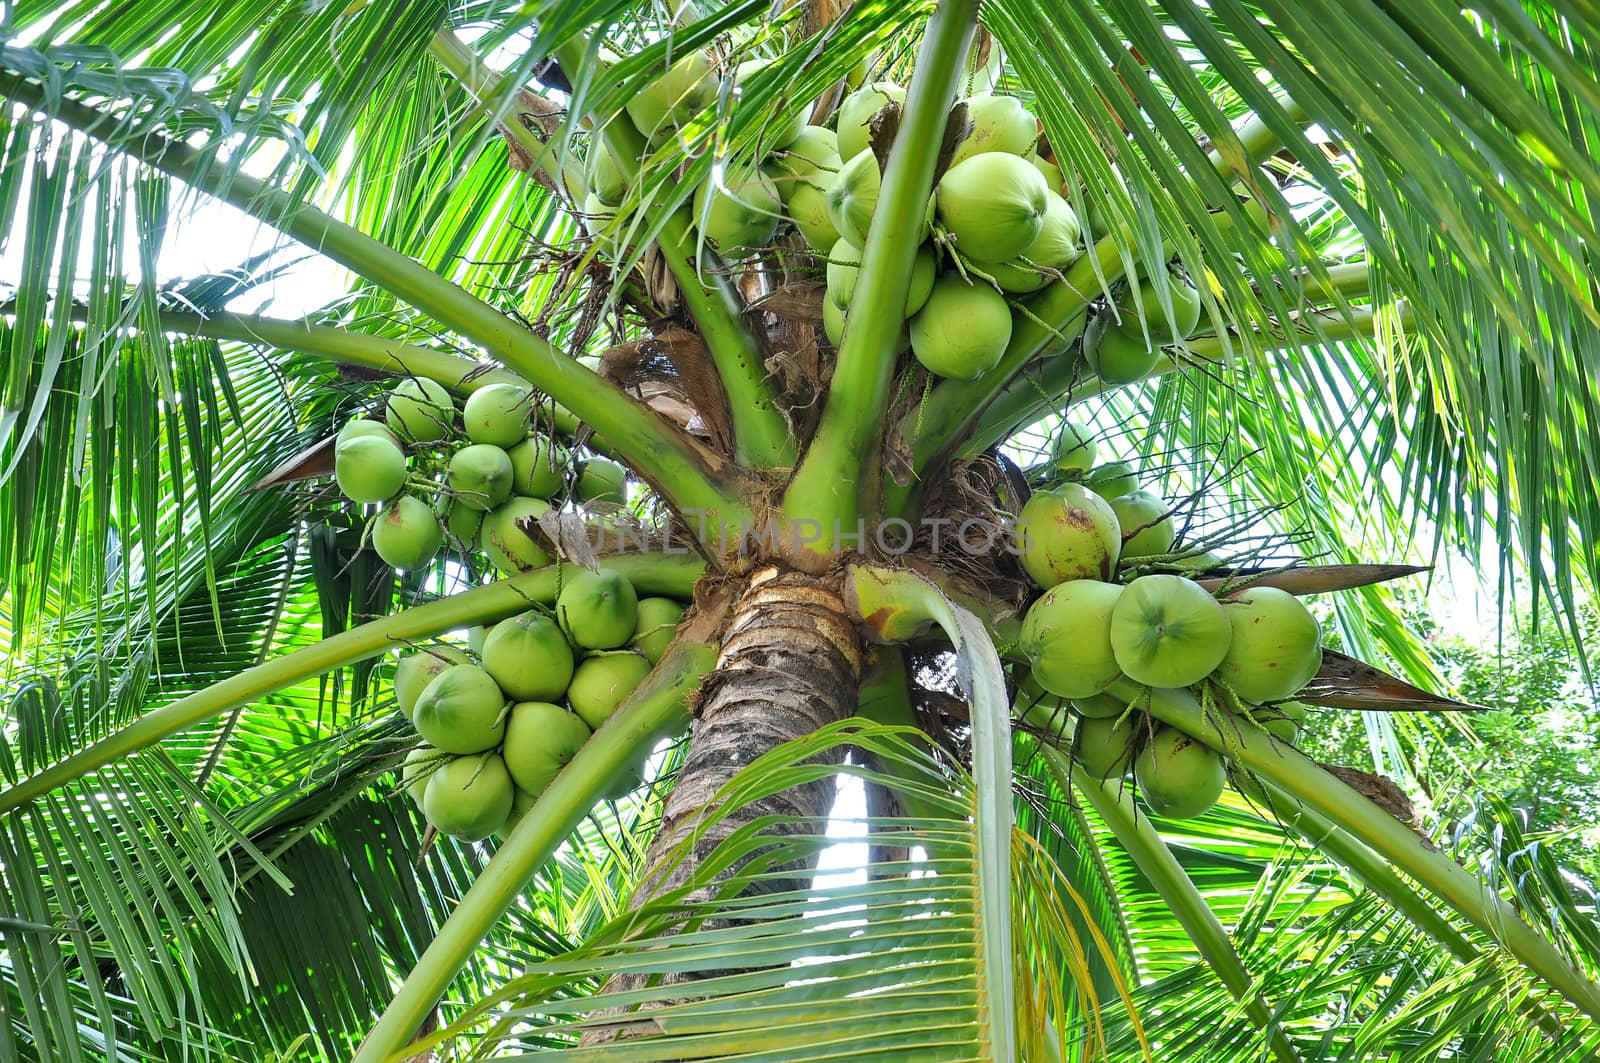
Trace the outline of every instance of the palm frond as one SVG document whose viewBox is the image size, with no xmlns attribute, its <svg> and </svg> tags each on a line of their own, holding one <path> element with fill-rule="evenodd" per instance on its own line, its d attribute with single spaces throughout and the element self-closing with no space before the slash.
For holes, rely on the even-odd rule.
<svg viewBox="0 0 1600 1063">
<path fill-rule="evenodd" d="M 985 1048 L 984 940 L 977 832 L 971 820 L 980 797 L 965 774 L 949 790 L 946 769 L 891 728 L 848 721 L 766 755 L 741 771 L 716 815 L 829 768 L 815 764 L 818 753 L 841 744 L 869 751 L 902 769 L 896 776 L 848 767 L 846 772 L 891 787 L 912 786 L 938 817 L 825 824 L 774 841 L 759 821 L 733 835 L 677 890 L 608 923 L 570 952 L 536 964 L 438 1039 L 462 1039 L 480 1053 L 538 1049 L 558 1053 L 585 1034 L 600 1038 L 581 1053 L 667 1059 L 693 1052 L 733 1059 L 813 1059 L 867 1052 L 886 1058 L 988 1058 Z M 1020 838 L 1011 857 L 1016 910 L 1031 934 L 1018 953 L 1018 1008 L 1054 1019 L 1018 1031 L 1033 1047 L 1064 1035 L 1065 996 L 1077 995 L 1078 1014 L 1098 1026 L 1103 1002 L 1091 998 L 1087 978 L 1063 984 L 1061 970 L 1085 971 L 1085 954 L 1109 947 L 1100 938 L 1078 939 L 1069 913 L 1076 905 L 1048 859 Z M 793 877 L 793 868 L 831 845 L 867 844 L 870 826 L 894 831 L 897 842 L 923 855 L 804 890 L 744 894 L 751 884 Z M 638 990 L 594 994 L 594 985 L 620 971 L 654 975 Z"/>
</svg>

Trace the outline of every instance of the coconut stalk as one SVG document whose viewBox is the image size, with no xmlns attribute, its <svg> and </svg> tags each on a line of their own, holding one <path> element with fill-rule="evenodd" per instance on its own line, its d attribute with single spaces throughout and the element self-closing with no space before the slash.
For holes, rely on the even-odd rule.
<svg viewBox="0 0 1600 1063">
<path fill-rule="evenodd" d="M 1076 354 L 1063 352 L 1042 362 L 1037 369 L 1011 381 L 986 408 L 969 438 L 959 448 L 957 457 L 972 458 L 1013 434 L 1020 426 L 1055 408 L 1068 396 L 1078 401 L 1133 384 L 1105 385 Z M 1320 335 L 1330 343 L 1370 336 L 1382 315 L 1392 312 L 1403 327 L 1415 318 L 1409 303 L 1383 310 L 1355 309 L 1321 325 Z M 1253 332 L 1251 342 L 1264 351 L 1287 349 L 1317 337 L 1314 333 Z M 1195 337 L 1184 343 L 1193 361 L 1221 361 L 1227 355 L 1222 337 L 1213 335 Z M 1179 363 L 1164 355 L 1146 379 L 1177 371 Z M 1240 342 L 1236 336 L 1231 341 L 1235 346 Z"/>
<path fill-rule="evenodd" d="M 696 269 L 692 254 L 696 244 L 685 207 L 663 219 L 655 243 L 677 284 L 680 297 L 710 353 L 728 401 L 735 439 L 735 454 L 741 463 L 769 469 L 793 465 L 798 445 L 790 435 L 786 418 L 776 405 L 757 346 L 742 321 L 742 304 L 729 281 L 714 271 L 708 275 Z M 594 144 L 602 140 L 631 184 L 637 180 L 641 159 L 649 152 L 645 140 L 624 113 L 601 125 Z M 565 69 L 576 70 L 599 62 L 586 54 L 585 42 L 576 38 L 556 49 L 555 56 Z M 526 151 L 537 146 L 544 157 L 548 150 L 536 136 L 516 122 L 507 130 Z M 484 76 L 471 68 L 457 77 Z"/>
<path fill-rule="evenodd" d="M 584 179 L 561 166 L 561 153 L 556 147 L 523 124 L 516 114 L 507 114 L 507 107 L 501 98 L 504 91 L 502 76 L 482 65 L 477 55 L 447 26 L 441 26 L 429 42 L 428 52 L 471 98 L 477 111 L 499 124 L 500 129 L 531 162 L 542 183 L 550 190 L 561 190 L 575 203 L 582 203 L 586 190 Z M 551 104 L 551 125 L 556 124 L 564 109 Z"/>
<path fill-rule="evenodd" d="M 964 71 L 964 61 L 975 25 L 977 0 L 945 0 L 934 11 L 927 26 L 900 125 L 882 177 L 880 193 L 862 257 L 848 319 L 822 416 L 804 459 L 784 495 L 783 508 L 790 516 L 818 520 L 822 532 L 811 548 L 822 555 L 836 552 L 841 530 L 855 528 L 862 514 L 877 509 L 884 422 L 896 361 L 896 347 L 925 212 L 951 108 Z"/>
<path fill-rule="evenodd" d="M 526 380 L 512 371 L 428 347 L 339 327 L 298 320 L 224 312 L 202 313 L 164 309 L 156 311 L 156 318 L 163 330 L 197 337 L 271 346 L 333 361 L 437 382 L 458 396 L 465 396 L 491 384 L 507 383 L 526 387 Z M 580 429 L 581 421 L 558 403 L 547 408 L 556 429 L 571 437 Z M 89 319 L 89 307 L 75 304 L 69 311 L 70 321 L 83 322 Z M 0 303 L 0 314 L 9 308 Z"/>
<path fill-rule="evenodd" d="M 705 511 L 714 525 L 748 516 L 744 501 L 716 475 L 706 456 L 683 432 L 603 378 L 486 303 L 417 262 L 344 223 L 263 182 L 215 164 L 201 152 L 153 131 L 111 142 L 109 133 L 122 125 L 116 118 L 69 99 L 48 100 L 42 89 L 13 74 L 0 74 L 0 95 L 48 113 L 67 126 L 232 205 L 317 250 L 421 310 L 481 346 L 602 434 L 631 467 L 680 510 Z"/>
<path fill-rule="evenodd" d="M 1368 889 L 1381 898 L 1430 938 L 1440 943 L 1463 963 L 1472 964 L 1483 959 L 1482 950 L 1420 896 L 1385 860 L 1347 833 L 1271 785 L 1263 783 L 1261 787 L 1266 803 L 1274 815 L 1320 852 L 1342 866 Z M 1551 1037 L 1559 1037 L 1564 1029 L 1560 1019 L 1532 999 L 1519 1002 L 1519 1009 Z"/>
<path fill-rule="evenodd" d="M 1424 845 L 1419 837 L 1408 827 L 1294 749 L 1239 717 L 1206 710 L 1188 689 L 1148 689 L 1122 679 L 1110 689 L 1117 695 L 1146 705 L 1152 716 L 1194 737 L 1253 772 L 1282 793 L 1348 833 L 1500 943 L 1514 957 L 1592 1018 L 1600 1020 L 1600 986 L 1572 967 L 1548 940 L 1529 927 L 1515 910 L 1472 873 Z"/>
<path fill-rule="evenodd" d="M 302 649 L 251 668 L 144 715 L 132 723 L 0 793 L 0 814 L 6 813 L 66 783 L 159 742 L 205 720 L 331 670 L 377 656 L 390 649 L 464 627 L 495 622 L 526 611 L 533 604 L 553 604 L 564 581 L 584 570 L 574 565 L 558 565 L 536 570 L 355 627 Z M 686 555 L 616 555 L 601 559 L 600 568 L 625 576 L 640 592 L 690 598 L 704 563 Z"/>
<path fill-rule="evenodd" d="M 711 640 L 721 614 L 696 617 L 650 674 L 591 737 L 518 822 L 428 946 L 354 1056 L 355 1063 L 377 1063 L 400 1054 L 486 936 L 560 844 L 574 831 L 619 772 L 645 747 L 685 722 L 687 701 L 716 662 L 716 650 Z"/>
<path fill-rule="evenodd" d="M 1138 808 L 1128 788 L 1107 783 L 1092 776 L 1055 747 L 1040 742 L 1039 748 L 1063 792 L 1071 792 L 1072 786 L 1088 800 L 1188 933 L 1200 954 L 1244 1010 L 1251 1022 L 1266 1035 L 1274 1056 L 1282 1063 L 1299 1063 L 1301 1057 L 1275 1017 L 1269 1001 L 1255 988 L 1255 981 L 1234 948 L 1228 933 L 1151 823 Z"/>
</svg>

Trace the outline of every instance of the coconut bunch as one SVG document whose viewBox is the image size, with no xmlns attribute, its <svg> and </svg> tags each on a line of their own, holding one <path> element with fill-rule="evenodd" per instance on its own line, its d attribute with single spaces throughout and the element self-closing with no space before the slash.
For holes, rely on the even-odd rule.
<svg viewBox="0 0 1600 1063">
<path fill-rule="evenodd" d="M 534 534 L 537 521 L 552 510 L 551 498 L 568 491 L 579 502 L 625 503 L 625 469 L 616 463 L 596 456 L 575 459 L 559 442 L 533 428 L 534 397 L 528 389 L 511 383 L 489 384 L 474 392 L 459 410 L 446 388 L 432 380 L 408 377 L 385 397 L 382 420 L 360 417 L 343 426 L 335 441 L 335 478 L 342 493 L 353 502 L 381 506 L 367 527 L 371 545 L 385 563 L 410 571 L 427 565 L 446 544 L 463 556 L 480 550 L 499 572 L 509 575 L 550 564 L 552 557 Z"/>
<path fill-rule="evenodd" d="M 1041 124 L 1016 97 L 984 91 L 957 102 L 968 134 L 959 142 L 926 207 L 912 279 L 903 313 L 902 345 L 936 376 L 973 378 L 996 365 L 1011 339 L 1013 303 L 1042 291 L 1085 252 L 1083 227 L 1062 193 L 1064 177 L 1053 162 L 1039 155 Z M 692 219 L 705 243 L 730 260 L 747 257 L 793 229 L 826 265 L 827 288 L 822 307 L 824 331 L 834 347 L 842 342 L 847 312 L 879 196 L 882 174 L 873 139 L 879 112 L 905 105 L 906 90 L 891 81 L 861 84 L 844 97 L 825 125 L 805 124 L 801 116 L 773 135 L 768 153 L 751 166 L 715 172 L 695 190 Z M 739 64 L 723 86 L 709 57 L 697 52 L 684 57 L 626 106 L 627 117 L 653 145 L 684 128 L 725 93 L 736 100 L 746 80 L 767 64 L 763 59 Z M 591 143 L 585 213 L 591 233 L 601 237 L 627 199 L 628 183 L 623 169 L 598 138 Z"/>
<path fill-rule="evenodd" d="M 666 652 L 684 607 L 668 598 L 640 598 L 625 577 L 601 571 L 582 573 L 566 582 L 552 612 L 534 609 L 476 632 L 470 649 L 444 643 L 421 648 L 400 658 L 393 679 L 395 701 L 423 741 L 404 758 L 401 783 L 436 830 L 468 841 L 506 833 Z M 642 748 L 634 762 L 616 778 L 609 795 L 621 796 L 638 787 L 649 748 Z"/>
<path fill-rule="evenodd" d="M 1197 740 L 1149 721 L 1133 705 L 1106 691 L 1123 679 L 1151 688 L 1195 687 L 1202 696 L 1242 710 L 1282 741 L 1294 743 L 1307 712 L 1293 697 L 1317 675 L 1322 663 L 1320 624 L 1298 598 L 1280 589 L 1260 585 L 1214 591 L 1193 577 L 1218 564 L 1213 555 L 1178 552 L 1171 505 L 1139 486 L 1135 469 L 1125 461 L 1096 464 L 1098 443 L 1083 426 L 1068 422 L 1059 436 L 1050 464 L 1064 481 L 1033 493 L 1017 517 L 1019 559 L 1030 577 L 1045 590 L 1027 610 L 1017 646 L 1029 669 L 1018 690 L 1029 724 L 1070 741 L 1081 765 L 1099 778 L 1121 777 L 1131 766 L 1144 801 L 1158 814 L 1180 819 L 1204 813 L 1222 793 L 1223 760 Z M 1190 572 L 1142 573 L 1154 561 Z"/>
<path fill-rule="evenodd" d="M 764 166 L 733 172 L 720 181 L 710 177 L 697 188 L 693 201 L 693 221 L 707 244 L 728 258 L 742 257 L 772 242 L 785 218 L 785 206 L 777 185 Z M 736 99 L 745 83 L 770 61 L 758 59 L 737 64 L 724 86 L 707 54 L 698 51 L 681 57 L 660 77 L 626 103 L 625 117 L 644 137 L 652 149 L 713 106 L 725 90 Z M 601 238 L 628 199 L 629 181 L 625 170 L 599 136 L 591 140 L 587 162 L 587 192 L 583 211 L 590 234 Z M 817 148 L 806 137 L 804 114 L 798 115 L 772 137 L 769 159 L 796 158 Z"/>
<path fill-rule="evenodd" d="M 1162 349 L 1190 338 L 1198 327 L 1201 311 L 1200 291 L 1180 272 L 1164 267 L 1167 302 L 1163 303 L 1155 279 L 1134 280 L 1121 284 L 1107 307 L 1092 316 L 1084 332 L 1083 349 L 1085 359 L 1104 383 L 1116 385 L 1130 383 L 1145 378 L 1158 364 Z"/>
<path fill-rule="evenodd" d="M 968 134 L 959 142 L 928 203 L 904 313 L 903 345 L 935 376 L 974 379 L 997 364 L 1011 341 L 1013 301 L 1044 289 L 1084 253 L 1082 227 L 1061 192 L 1061 176 L 1053 164 L 1035 154 L 1041 135 L 1039 121 L 1015 97 L 986 93 L 960 100 L 956 108 L 967 120 Z M 839 345 L 862 253 L 876 207 L 881 181 L 879 162 L 871 142 L 874 116 L 885 108 L 904 104 L 905 91 L 890 82 L 865 85 L 845 98 L 837 113 L 835 146 L 844 160 L 833 172 L 823 165 L 800 179 L 800 186 L 820 191 L 831 227 L 806 238 L 820 250 L 822 239 L 838 234 L 827 250 L 827 297 L 824 303 L 824 325 L 830 342 Z M 806 206 L 808 194 L 792 194 Z"/>
</svg>

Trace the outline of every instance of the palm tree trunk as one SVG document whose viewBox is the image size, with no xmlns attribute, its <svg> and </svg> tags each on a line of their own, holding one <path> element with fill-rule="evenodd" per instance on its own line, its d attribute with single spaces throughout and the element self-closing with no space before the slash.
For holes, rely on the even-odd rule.
<svg viewBox="0 0 1600 1063">
<path fill-rule="evenodd" d="M 755 802 L 726 817 L 695 840 L 687 858 L 674 861 L 674 854 L 702 821 L 721 790 L 742 767 L 780 745 L 854 714 L 862 664 L 861 640 L 846 614 L 838 580 L 769 566 L 753 573 L 734 607 L 716 671 L 706 678 L 691 733 L 690 749 L 649 852 L 647 869 L 633 895 L 634 908 L 681 885 L 718 844 L 744 824 L 761 817 L 820 817 L 828 814 L 835 792 L 831 780 L 798 786 Z M 625 975 L 612 979 L 605 991 L 624 991 L 642 985 L 642 976 Z M 773 893 L 799 886 L 796 880 L 767 880 L 760 890 Z M 612 1026 L 594 1040 L 628 1035 Z M 797 879 L 809 869 L 796 868 Z"/>
</svg>

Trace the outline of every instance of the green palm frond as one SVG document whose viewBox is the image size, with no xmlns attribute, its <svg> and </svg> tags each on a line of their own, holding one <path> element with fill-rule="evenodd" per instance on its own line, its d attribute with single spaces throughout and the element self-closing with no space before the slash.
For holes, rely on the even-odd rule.
<svg viewBox="0 0 1600 1063">
<path fill-rule="evenodd" d="M 1423 557 L 1478 541 L 1492 527 L 1505 588 L 1512 570 L 1534 572 L 1542 596 L 1570 613 L 1578 585 L 1593 575 L 1592 455 L 1597 441 L 1584 371 L 1597 309 L 1583 263 L 1596 235 L 1588 204 L 1600 177 L 1583 147 L 1590 134 L 1573 101 L 1593 97 L 1600 75 L 1585 52 L 1568 49 L 1559 19 L 1501 7 L 1473 22 L 1449 4 L 1108 4 L 1055 9 L 1037 31 L 1030 11 L 992 4 L 988 17 L 1035 95 L 1057 152 L 1069 152 L 1094 204 L 1126 222 L 1130 261 L 1162 242 L 1218 284 L 1215 326 L 1242 328 L 1231 342 L 1240 371 L 1199 366 L 1134 394 L 1154 411 L 1150 448 L 1156 452 L 1222 441 L 1229 463 L 1248 454 L 1241 482 L 1253 504 L 1291 504 L 1285 519 L 1314 531 L 1313 547 L 1348 558 L 1400 531 Z M 1411 327 L 1388 325 L 1330 351 L 1319 318 L 1284 351 L 1260 351 L 1249 337 L 1301 308 L 1291 272 L 1353 257 L 1364 259 L 1373 271 L 1372 296 L 1344 302 L 1336 314 L 1403 298 Z M 1206 164 L 1197 143 L 1210 143 L 1232 166 L 1269 166 L 1276 180 L 1249 178 L 1272 219 L 1272 232 L 1259 232 Z M 1230 155 L 1230 129 L 1246 112 L 1274 127 L 1286 151 L 1274 159 Z M 1376 637 L 1403 658 L 1401 642 L 1351 608 L 1341 615 L 1361 643 Z M 1393 488 L 1376 472 L 1397 460 L 1402 475 Z M 1208 185 L 1193 196 L 1179 169 Z M 1310 73 L 1339 69 L 1337 88 Z M 1308 140 L 1307 125 L 1327 136 L 1327 143 Z M 1238 256 L 1244 272 L 1222 268 Z"/>
<path fill-rule="evenodd" d="M 166 331 L 166 311 L 225 312 L 247 283 L 160 277 L 161 254 L 196 197 L 181 182 L 121 155 L 161 132 L 194 149 L 198 174 L 285 194 L 267 222 L 313 203 L 568 356 L 592 352 L 667 319 L 660 256 L 679 287 L 726 285 L 685 223 L 696 187 L 757 163 L 785 121 L 870 57 L 873 76 L 905 77 L 931 5 L 856 4 L 815 36 L 810 7 L 753 0 L 670 9 L 617 0 L 464 3 L 29 2 L 9 8 L 0 93 L 26 83 L 39 108 L 0 108 L 0 238 L 28 264 L 0 307 L 8 368 L 0 395 L 0 769 L 11 784 L 183 695 L 403 605 L 469 586 L 477 573 L 395 582 L 309 488 L 252 493 L 247 486 L 378 393 L 308 357 Z M 982 15 L 1075 186 L 1072 205 L 1111 224 L 1087 298 L 1175 253 L 1207 293 L 1205 334 L 1159 382 L 1103 393 L 1083 379 L 1033 388 L 1011 453 L 1036 452 L 1066 409 L 1119 433 L 1169 491 L 1207 494 L 1209 528 L 1231 523 L 1282 558 L 1430 560 L 1492 541 L 1502 591 L 1525 577 L 1564 620 L 1600 572 L 1600 420 L 1591 374 L 1600 306 L 1591 283 L 1600 74 L 1590 5 L 1300 0 L 1107 0 L 1067 5 L 991 0 Z M 486 867 L 494 847 L 424 839 L 392 772 L 408 741 L 388 698 L 388 663 L 372 660 L 265 695 L 0 818 L 0 1058 L 347 1058 Z M 908 770 L 937 816 L 872 821 L 768 842 L 745 835 L 685 893 L 627 911 L 681 747 L 666 750 L 652 789 L 592 811 L 479 945 L 433 1018 L 465 1052 L 567 1051 L 608 1005 L 652 1003 L 653 1038 L 596 1046 L 593 1055 L 665 1058 L 694 1047 L 738 1058 L 973 1058 L 997 1020 L 985 986 L 983 859 L 971 822 L 1006 798 L 888 733 L 853 724 L 763 762 L 749 778 L 795 776 L 826 744 L 872 745 Z M 1600 1052 L 1600 1032 L 1421 891 L 1405 907 L 1233 795 L 1204 818 L 1157 827 L 1305 1059 L 1563 1059 Z M 1026 762 L 1009 865 L 1025 1058 L 1192 1056 L 1213 1063 L 1260 1057 L 1257 1030 L 1105 822 Z M 722 70 L 757 55 L 773 63 L 653 152 L 618 222 L 635 252 L 599 266 L 570 196 L 515 170 L 495 118 L 516 124 L 516 91 L 545 84 L 567 109 L 550 145 L 574 183 L 611 118 L 675 56 L 708 45 Z M 1466 809 L 1452 850 L 1582 972 L 1600 969 L 1594 898 L 1493 798 Z M 403 293 L 344 279 L 307 321 L 481 360 L 484 349 Z M 1428 683 L 1438 672 L 1388 590 L 1366 588 L 1323 609 L 1344 648 Z M 885 827 L 919 852 L 867 879 L 741 901 L 738 888 Z M 1451 721 L 1368 714 L 1372 746 L 1403 783 L 1416 750 Z M 478 96 L 436 55 L 442 29 L 506 77 Z M 41 116 L 92 105 L 107 149 Z M 287 237 L 264 234 L 239 274 L 280 262 Z M 1247 154 L 1237 133 L 1251 121 L 1271 131 L 1272 153 Z M 608 975 L 648 972 L 644 987 L 607 995 Z M 1419 908 L 1460 936 L 1418 930 Z M 645 249 L 679 226 L 683 248 Z M 1264 227 L 1239 196 L 1265 204 Z"/>
<path fill-rule="evenodd" d="M 667 1059 L 704 1051 L 729 1059 L 810 1059 L 866 1052 L 882 1058 L 985 1058 L 988 998 L 984 995 L 983 897 L 973 814 L 980 799 L 969 776 L 960 775 L 952 791 L 946 769 L 892 728 L 847 721 L 767 754 L 740 772 L 716 816 L 818 771 L 818 754 L 840 744 L 870 751 L 900 769 L 894 776 L 856 767 L 846 772 L 891 787 L 913 786 L 937 817 L 823 824 L 774 841 L 759 821 L 735 834 L 677 890 L 600 926 L 589 939 L 569 952 L 535 964 L 439 1038 L 459 1039 L 479 1053 L 539 1049 L 557 1053 L 588 1031 L 628 1031 L 629 1038 L 587 1048 L 586 1053 Z M 1101 936 L 1078 937 L 1072 926 L 1076 903 L 1050 859 L 1019 834 L 1011 858 L 1017 917 L 1030 931 L 1017 950 L 1018 1006 L 1031 1015 L 1053 1015 L 1050 1023 L 1020 1029 L 1025 1053 L 1084 1032 L 1066 1029 L 1066 998 L 1072 995 L 1091 1037 L 1113 1002 L 1094 999 L 1086 977 L 1063 982 L 1063 969 L 1086 975 L 1086 955 L 1110 947 Z M 824 847 L 868 841 L 869 826 L 894 831 L 897 842 L 922 855 L 808 890 L 741 894 L 751 884 L 791 880 L 793 865 L 813 861 Z M 635 989 L 594 992 L 605 979 L 622 973 L 647 976 Z M 660 1004 L 637 1022 L 612 1010 L 646 1003 Z"/>
</svg>

